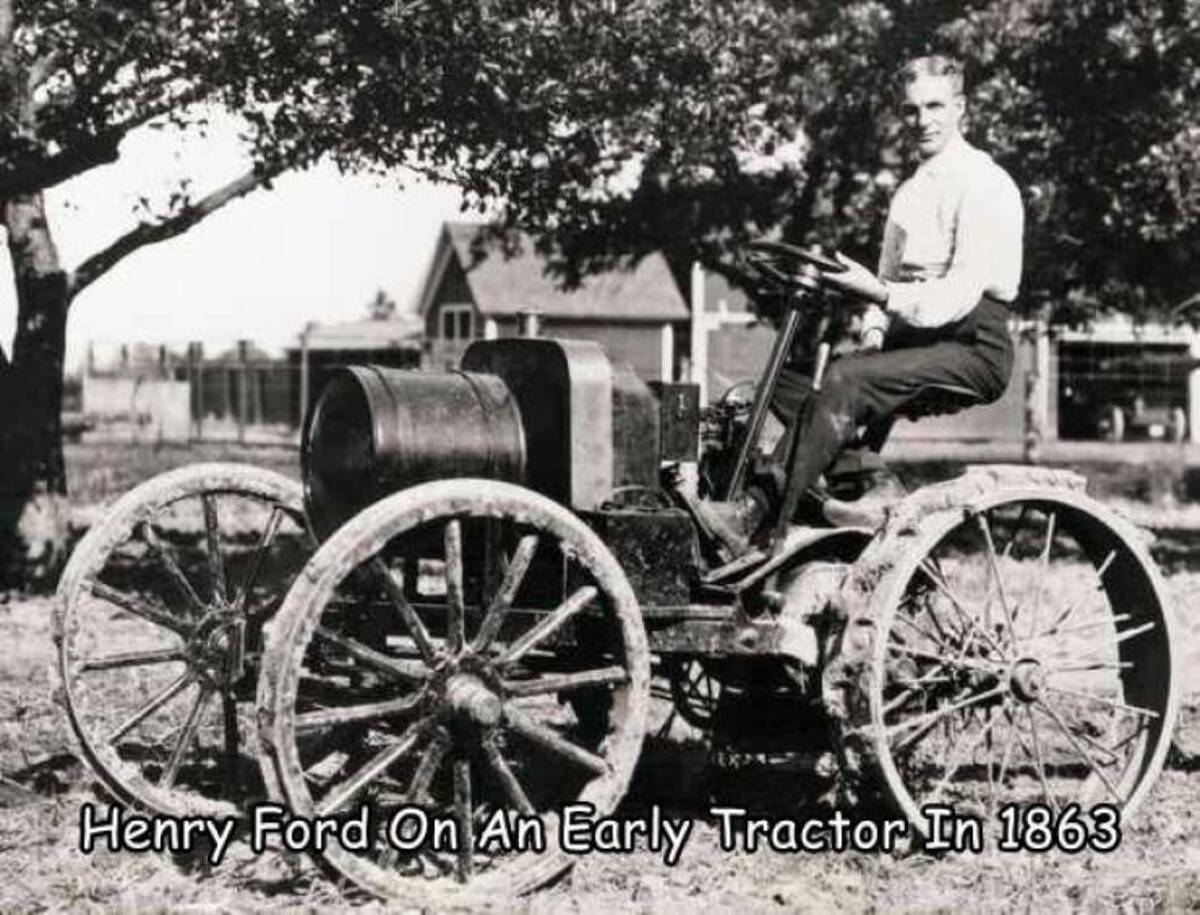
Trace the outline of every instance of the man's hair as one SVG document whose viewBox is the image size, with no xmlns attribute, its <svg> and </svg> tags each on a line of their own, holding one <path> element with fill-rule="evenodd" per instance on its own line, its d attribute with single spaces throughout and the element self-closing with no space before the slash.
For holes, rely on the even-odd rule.
<svg viewBox="0 0 1200 915">
<path fill-rule="evenodd" d="M 956 94 L 963 94 L 963 65 L 956 59 L 943 55 L 931 55 L 914 58 L 902 65 L 897 72 L 897 83 L 900 88 L 904 87 L 923 76 L 947 77 L 951 80 Z"/>
</svg>

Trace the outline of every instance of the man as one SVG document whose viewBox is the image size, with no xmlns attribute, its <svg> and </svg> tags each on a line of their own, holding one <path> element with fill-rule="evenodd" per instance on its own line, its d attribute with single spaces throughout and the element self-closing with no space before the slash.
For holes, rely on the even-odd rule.
<svg viewBox="0 0 1200 915">
<path fill-rule="evenodd" d="M 972 391 L 983 404 L 1001 397 L 1011 375 L 1013 352 L 1007 326 L 1008 309 L 1018 293 L 1022 259 L 1023 209 L 1017 187 L 1002 168 L 963 138 L 961 131 L 965 108 L 960 65 L 947 57 L 933 56 L 913 60 L 899 71 L 902 95 L 900 113 L 907 138 L 921 161 L 912 176 L 899 187 L 890 206 L 877 275 L 847 257 L 837 255 L 846 271 L 822 275 L 825 284 L 869 304 L 864 316 L 864 341 L 874 341 L 881 351 L 854 354 L 831 362 L 818 394 L 809 397 L 810 387 L 784 372 L 774 408 L 795 418 L 794 457 L 788 474 L 779 461 L 735 503 L 707 503 L 703 520 L 732 553 L 745 552 L 750 536 L 786 503 L 794 510 L 795 495 L 811 488 L 862 427 L 886 427 L 894 416 L 930 385 L 951 385 Z M 879 514 L 870 494 L 857 504 L 826 500 L 825 516 L 835 523 L 863 523 Z"/>
</svg>

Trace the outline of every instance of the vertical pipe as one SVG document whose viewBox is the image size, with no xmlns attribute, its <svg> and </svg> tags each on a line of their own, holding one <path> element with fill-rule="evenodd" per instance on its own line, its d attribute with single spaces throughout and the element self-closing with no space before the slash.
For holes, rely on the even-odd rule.
<svg viewBox="0 0 1200 915">
<path fill-rule="evenodd" d="M 690 380 L 699 386 L 699 404 L 704 407 L 708 402 L 707 380 L 708 368 L 708 330 L 706 324 L 705 301 L 705 272 L 698 261 L 693 263 L 691 271 L 690 292 L 691 319 L 690 324 L 690 347 L 691 371 Z"/>
</svg>

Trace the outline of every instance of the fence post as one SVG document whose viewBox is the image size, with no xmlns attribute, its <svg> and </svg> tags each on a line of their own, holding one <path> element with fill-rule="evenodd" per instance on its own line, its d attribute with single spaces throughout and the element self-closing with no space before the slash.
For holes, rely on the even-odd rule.
<svg viewBox="0 0 1200 915">
<path fill-rule="evenodd" d="M 204 413 L 203 376 L 203 344 L 197 340 L 188 343 L 188 376 L 192 417 L 195 428 L 195 441 L 203 441 L 203 430 L 202 426 Z"/>
<path fill-rule="evenodd" d="M 239 444 L 245 444 L 245 430 L 249 399 L 248 394 L 248 360 L 250 341 L 242 339 L 237 341 L 238 375 L 237 433 Z"/>
</svg>

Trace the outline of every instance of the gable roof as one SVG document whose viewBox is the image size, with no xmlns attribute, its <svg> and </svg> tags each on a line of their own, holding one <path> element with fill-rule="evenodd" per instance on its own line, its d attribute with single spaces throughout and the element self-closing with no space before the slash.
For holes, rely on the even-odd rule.
<svg viewBox="0 0 1200 915">
<path fill-rule="evenodd" d="M 545 258 L 536 252 L 533 239 L 524 233 L 517 233 L 518 251 L 508 258 L 499 240 L 487 236 L 486 228 L 477 224 L 448 222 L 444 224 L 431 269 L 426 277 L 419 303 L 419 313 L 426 314 L 453 258 L 463 272 L 477 309 L 484 317 L 502 317 L 533 309 L 548 317 L 584 319 L 616 319 L 626 321 L 685 321 L 689 316 L 687 305 L 661 252 L 651 253 L 625 268 L 618 268 L 585 277 L 576 289 L 562 289 L 556 276 L 548 274 Z"/>
</svg>

